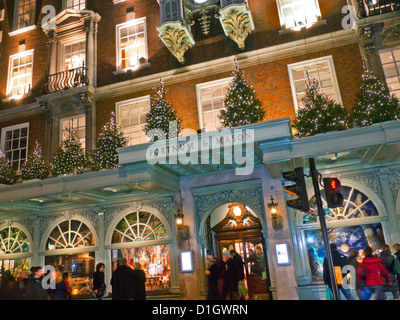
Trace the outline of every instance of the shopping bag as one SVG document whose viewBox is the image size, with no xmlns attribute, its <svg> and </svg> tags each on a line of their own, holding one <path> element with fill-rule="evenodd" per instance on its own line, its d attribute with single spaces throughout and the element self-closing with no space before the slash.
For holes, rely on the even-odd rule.
<svg viewBox="0 0 400 320">
<path fill-rule="evenodd" d="M 342 285 L 343 283 L 343 278 L 341 270 L 341 267 L 339 266 L 335 266 L 334 269 L 336 280 L 337 285 Z"/>
<path fill-rule="evenodd" d="M 398 260 L 394 260 L 393 267 L 393 273 L 396 275 L 400 275 L 400 262 Z"/>
<path fill-rule="evenodd" d="M 333 300 L 333 295 L 331 290 L 327 285 L 326 290 L 326 300 Z"/>
<path fill-rule="evenodd" d="M 238 286 L 238 293 L 243 297 L 241 298 L 245 298 L 248 292 L 248 290 L 247 290 L 243 281 L 239 281 Z"/>
</svg>

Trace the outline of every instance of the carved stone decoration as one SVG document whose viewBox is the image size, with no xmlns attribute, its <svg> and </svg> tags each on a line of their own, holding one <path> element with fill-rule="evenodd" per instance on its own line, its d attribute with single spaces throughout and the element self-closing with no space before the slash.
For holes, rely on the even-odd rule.
<svg viewBox="0 0 400 320">
<path fill-rule="evenodd" d="M 252 215 L 242 204 L 238 203 L 233 203 L 229 205 L 229 209 L 227 214 L 224 219 L 214 226 L 212 229 L 215 233 L 225 231 L 245 229 L 261 229 L 261 225 L 260 220 Z M 240 208 L 240 215 L 235 212 L 236 208 Z"/>
<path fill-rule="evenodd" d="M 242 4 L 237 4 L 228 6 L 224 8 L 219 11 L 219 18 L 224 31 L 226 36 L 230 37 L 234 41 L 236 42 L 240 49 L 245 49 L 245 41 L 249 34 L 255 29 L 251 13 L 246 3 Z"/>
<path fill-rule="evenodd" d="M 367 55 L 371 55 L 375 50 L 375 38 L 373 29 L 370 27 L 364 27 L 359 30 L 359 34 L 361 43 L 364 50 Z"/>
<path fill-rule="evenodd" d="M 248 205 L 259 217 L 263 216 L 264 209 L 262 191 L 260 187 L 256 189 L 240 190 L 232 190 L 224 191 L 214 194 L 194 196 L 195 205 L 196 209 L 196 225 L 200 226 L 205 216 L 211 213 L 211 211 L 220 205 L 228 203 L 239 203 L 244 205 Z"/>
<path fill-rule="evenodd" d="M 389 173 L 389 182 L 391 187 L 393 199 L 394 203 L 396 203 L 397 197 L 400 196 L 399 191 L 400 193 L 400 170 L 394 170 Z"/>
<path fill-rule="evenodd" d="M 160 38 L 174 57 L 181 63 L 185 63 L 184 55 L 188 49 L 192 48 L 195 42 L 190 32 L 187 27 L 180 22 L 167 22 L 157 28 L 158 34 Z"/>
<path fill-rule="evenodd" d="M 382 31 L 383 39 L 382 43 L 388 46 L 395 46 L 399 44 L 400 44 L 400 19 L 397 19 L 393 20 L 385 21 L 384 26 Z"/>
</svg>

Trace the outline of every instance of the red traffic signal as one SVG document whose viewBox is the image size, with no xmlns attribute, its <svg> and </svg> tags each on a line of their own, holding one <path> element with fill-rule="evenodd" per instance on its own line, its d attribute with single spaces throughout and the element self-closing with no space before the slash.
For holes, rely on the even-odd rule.
<svg viewBox="0 0 400 320">
<path fill-rule="evenodd" d="M 336 178 L 324 178 L 323 181 L 327 204 L 328 208 L 335 208 L 343 206 L 344 197 L 343 196 L 340 192 L 341 186 L 340 180 Z"/>
</svg>

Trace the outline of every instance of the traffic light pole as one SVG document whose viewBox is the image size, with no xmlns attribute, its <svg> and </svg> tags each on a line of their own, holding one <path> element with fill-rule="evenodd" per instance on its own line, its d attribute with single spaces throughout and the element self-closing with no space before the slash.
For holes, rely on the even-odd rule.
<svg viewBox="0 0 400 320">
<path fill-rule="evenodd" d="M 316 200 L 318 211 L 319 221 L 320 219 L 321 230 L 323 237 L 323 241 L 326 253 L 326 255 L 330 277 L 331 282 L 331 286 L 334 300 L 340 300 L 338 288 L 336 283 L 336 279 L 332 257 L 329 245 L 325 216 L 325 212 L 324 212 L 318 180 L 318 173 L 316 169 L 314 158 L 310 158 L 309 161 L 310 172 L 312 177 L 313 184 Z"/>
</svg>

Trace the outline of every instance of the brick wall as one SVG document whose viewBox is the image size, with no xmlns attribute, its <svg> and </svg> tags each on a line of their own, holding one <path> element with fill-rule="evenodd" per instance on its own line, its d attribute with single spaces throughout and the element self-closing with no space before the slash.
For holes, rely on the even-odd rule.
<svg viewBox="0 0 400 320">
<path fill-rule="evenodd" d="M 362 60 L 359 49 L 357 44 L 345 46 L 275 61 L 243 69 L 247 81 L 252 84 L 256 92 L 267 112 L 266 120 L 279 119 L 277 118 L 290 117 L 293 121 L 295 117 L 295 112 L 287 65 L 290 64 L 325 56 L 332 56 L 343 104 L 349 111 L 353 105 L 356 93 L 359 89 L 359 84 L 361 80 L 362 68 Z M 199 123 L 196 92 L 196 84 L 222 79 L 232 75 L 228 72 L 171 85 L 166 84 L 168 91 L 167 98 L 171 103 L 178 115 L 183 118 L 183 127 L 197 130 L 199 127 Z M 136 92 L 133 94 L 97 101 L 97 128 L 98 132 L 109 118 L 112 111 L 115 111 L 115 104 L 118 102 L 151 94 L 151 90 L 140 92 Z"/>
</svg>

